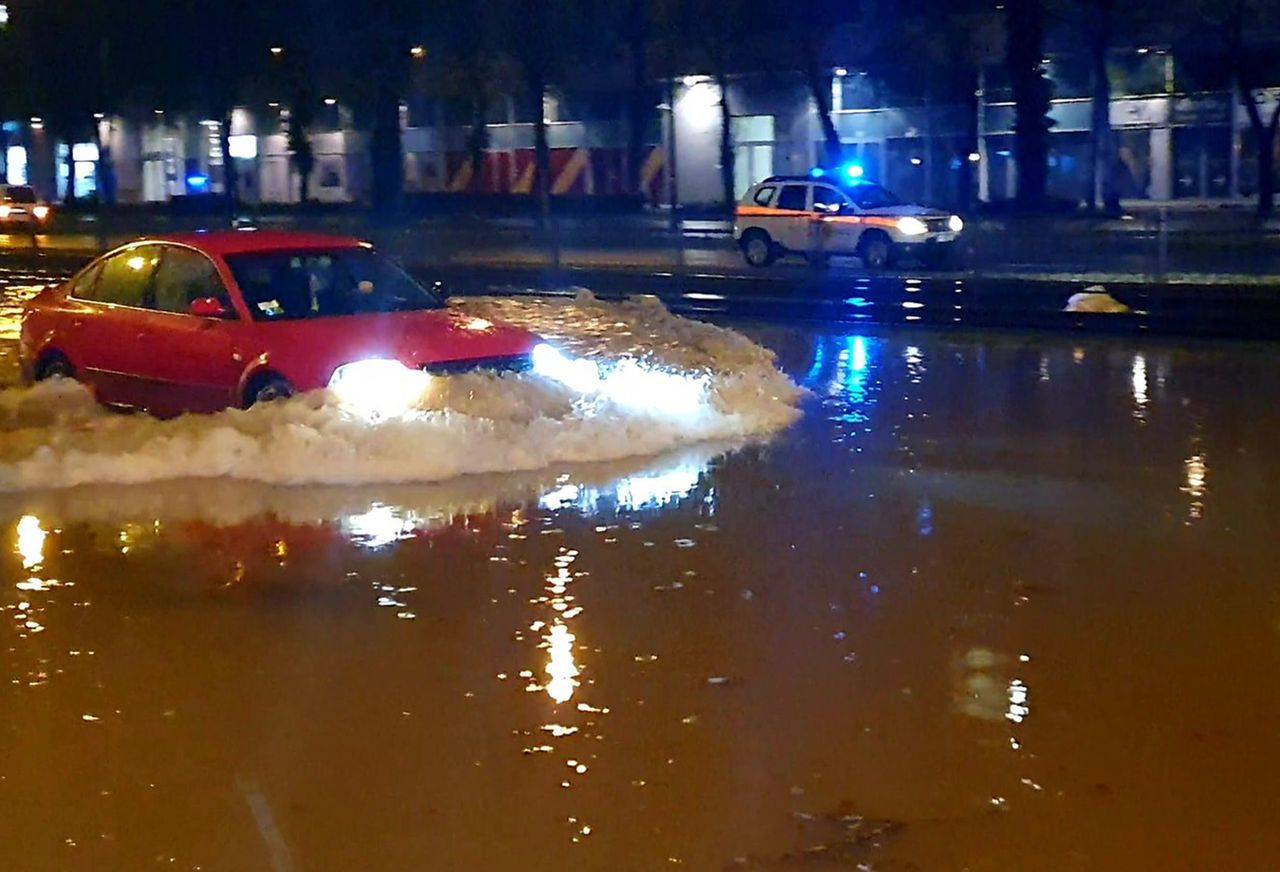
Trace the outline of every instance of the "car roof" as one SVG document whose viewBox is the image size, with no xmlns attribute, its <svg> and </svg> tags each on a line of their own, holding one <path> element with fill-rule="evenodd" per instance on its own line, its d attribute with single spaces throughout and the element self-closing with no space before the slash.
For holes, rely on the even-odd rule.
<svg viewBox="0 0 1280 872">
<path fill-rule="evenodd" d="M 201 231 L 160 235 L 141 239 L 136 242 L 165 242 L 185 245 L 202 251 L 207 254 L 217 256 L 290 250 L 316 250 L 354 248 L 368 245 L 358 238 L 326 234 L 292 231 L 242 229 L 233 230 Z"/>
<path fill-rule="evenodd" d="M 854 179 L 840 179 L 834 178 L 830 175 L 815 176 L 807 175 L 781 175 L 771 176 L 757 183 L 757 186 L 761 185 L 779 183 L 806 183 L 823 184 L 842 189 L 850 189 L 865 186 L 879 186 L 879 182 L 869 179 L 862 178 Z"/>
</svg>

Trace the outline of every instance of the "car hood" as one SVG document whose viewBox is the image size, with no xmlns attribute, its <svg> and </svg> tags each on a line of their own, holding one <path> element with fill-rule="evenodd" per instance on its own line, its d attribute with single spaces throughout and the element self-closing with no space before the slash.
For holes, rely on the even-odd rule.
<svg viewBox="0 0 1280 872">
<path fill-rule="evenodd" d="M 542 339 L 536 334 L 510 324 L 489 321 L 446 308 L 426 311 L 341 316 L 274 322 L 256 322 L 254 327 L 268 365 L 281 370 L 302 390 L 326 385 L 334 369 L 343 364 L 366 359 L 394 359 L 412 368 L 455 362 L 507 357 L 529 353 Z"/>
<path fill-rule="evenodd" d="M 897 217 L 904 217 L 908 216 L 932 218 L 949 217 L 949 213 L 914 204 L 896 206 L 865 210 L 863 214 L 876 216 Z"/>
</svg>

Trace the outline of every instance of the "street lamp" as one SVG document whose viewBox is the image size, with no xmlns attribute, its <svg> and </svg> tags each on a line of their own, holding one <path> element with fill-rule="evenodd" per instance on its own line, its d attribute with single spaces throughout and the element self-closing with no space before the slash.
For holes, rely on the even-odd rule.
<svg viewBox="0 0 1280 872">
<path fill-rule="evenodd" d="M 410 49 L 410 53 L 413 58 L 418 59 L 424 58 L 426 54 L 426 50 L 425 46 L 419 45 L 415 45 Z"/>
<path fill-rule="evenodd" d="M 284 48 L 280 46 L 272 46 L 270 49 L 270 53 L 274 56 L 279 56 L 284 53 Z"/>
</svg>

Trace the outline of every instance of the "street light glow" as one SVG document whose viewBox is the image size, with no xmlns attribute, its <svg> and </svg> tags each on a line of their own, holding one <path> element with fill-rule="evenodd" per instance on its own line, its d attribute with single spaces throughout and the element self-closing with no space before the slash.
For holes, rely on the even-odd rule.
<svg viewBox="0 0 1280 872">
<path fill-rule="evenodd" d="M 410 50 L 411 56 L 418 59 L 425 57 L 426 53 L 426 48 L 421 45 L 415 45 Z"/>
<path fill-rule="evenodd" d="M 270 49 L 270 53 L 275 56 L 278 56 L 282 54 L 284 50 L 282 46 L 272 46 Z"/>
</svg>

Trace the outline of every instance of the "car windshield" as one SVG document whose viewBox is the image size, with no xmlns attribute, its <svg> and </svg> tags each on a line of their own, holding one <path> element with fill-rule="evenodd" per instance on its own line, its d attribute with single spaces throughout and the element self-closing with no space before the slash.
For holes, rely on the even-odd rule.
<svg viewBox="0 0 1280 872">
<path fill-rule="evenodd" d="M 860 209 L 871 209 L 904 205 L 902 201 L 889 191 L 878 184 L 868 182 L 845 186 L 843 190 Z"/>
<path fill-rule="evenodd" d="M 389 260 L 366 248 L 351 249 L 259 252 L 225 256 L 254 320 L 271 321 L 434 309 L 444 305 L 438 297 L 420 285 Z"/>
<path fill-rule="evenodd" d="M 13 202 L 26 204 L 35 203 L 37 200 L 34 190 L 28 186 L 12 186 L 7 189 L 6 195 L 9 200 Z"/>
</svg>

